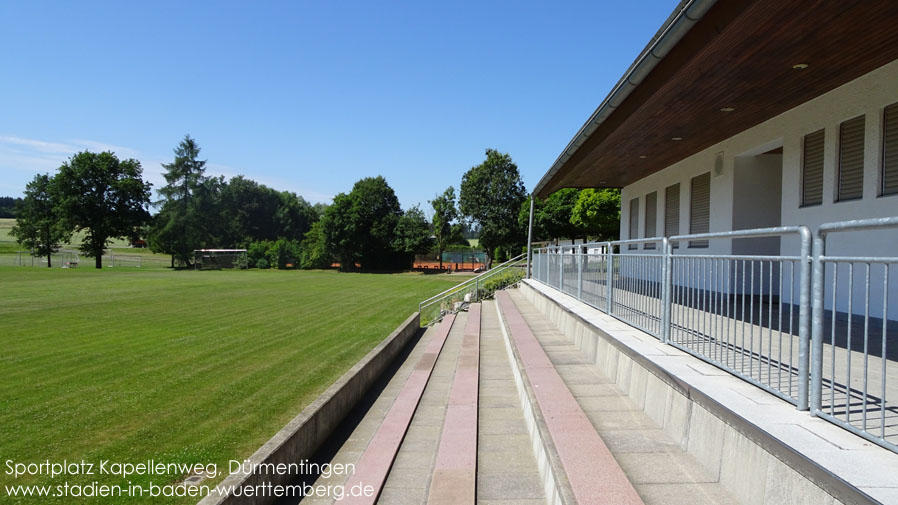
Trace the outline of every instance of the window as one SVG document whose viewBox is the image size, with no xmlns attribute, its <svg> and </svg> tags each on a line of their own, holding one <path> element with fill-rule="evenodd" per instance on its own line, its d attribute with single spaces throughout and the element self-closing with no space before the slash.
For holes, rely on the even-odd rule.
<svg viewBox="0 0 898 505">
<path fill-rule="evenodd" d="M 646 208 L 645 212 L 644 229 L 644 238 L 651 238 L 656 236 L 657 208 L 657 192 L 653 192 L 645 196 L 645 204 Z M 656 249 L 656 243 L 647 243 L 642 246 L 646 249 Z"/>
<path fill-rule="evenodd" d="M 680 184 L 678 183 L 666 188 L 665 193 L 664 235 L 668 237 L 680 234 L 680 224 L 679 220 L 680 214 Z M 677 248 L 679 243 L 673 241 L 672 247 Z"/>
<path fill-rule="evenodd" d="M 824 129 L 804 136 L 802 168 L 802 185 L 801 206 L 822 205 L 823 193 L 824 142 Z"/>
<path fill-rule="evenodd" d="M 898 104 L 894 104 L 885 108 L 884 112 L 883 131 L 883 141 L 882 166 L 880 195 L 887 195 L 898 194 Z"/>
<path fill-rule="evenodd" d="M 638 237 L 639 211 L 639 202 L 638 198 L 635 198 L 630 201 L 629 230 L 628 239 L 634 239 Z M 628 249 L 637 249 L 637 244 L 629 244 Z"/>
<path fill-rule="evenodd" d="M 692 178 L 691 183 L 690 218 L 690 234 L 707 233 L 710 229 L 710 172 Z M 708 248 L 708 240 L 693 240 L 689 242 L 689 248 Z"/>
<path fill-rule="evenodd" d="M 865 117 L 860 115 L 859 117 L 843 122 L 840 127 L 839 144 L 839 159 L 837 187 L 837 201 L 842 201 L 862 198 L 863 194 L 864 148 L 864 139 Z"/>
</svg>

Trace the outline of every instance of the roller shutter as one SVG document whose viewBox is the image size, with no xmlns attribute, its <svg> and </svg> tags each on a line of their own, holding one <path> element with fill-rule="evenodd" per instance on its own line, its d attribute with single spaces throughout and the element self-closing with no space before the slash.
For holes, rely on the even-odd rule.
<svg viewBox="0 0 898 505">
<path fill-rule="evenodd" d="M 630 201 L 629 228 L 629 232 L 628 239 L 634 239 L 638 238 L 639 210 L 639 202 L 638 198 L 635 198 Z M 636 249 L 638 245 L 634 244 L 630 244 L 627 249 Z"/>
<path fill-rule="evenodd" d="M 711 177 L 710 172 L 698 176 L 691 179 L 690 210 L 690 234 L 707 233 L 710 229 L 710 181 Z M 689 242 L 689 248 L 704 248 L 708 247 L 708 240 L 695 240 Z"/>
<path fill-rule="evenodd" d="M 882 179 L 881 194 L 883 195 L 898 194 L 898 104 L 893 104 L 885 109 L 884 114 L 883 153 Z"/>
<path fill-rule="evenodd" d="M 665 191 L 664 235 L 668 237 L 680 234 L 680 183 L 667 187 Z M 673 243 L 673 247 L 678 247 L 678 243 Z"/>
<path fill-rule="evenodd" d="M 802 195 L 801 202 L 802 206 L 818 205 L 822 204 L 823 192 L 824 143 L 824 129 L 804 136 L 802 175 Z"/>
<path fill-rule="evenodd" d="M 865 117 L 861 116 L 840 124 L 838 195 L 837 201 L 857 199 L 862 198 L 863 194 L 864 154 L 864 139 Z"/>
<path fill-rule="evenodd" d="M 645 226 L 644 229 L 644 238 L 656 237 L 657 207 L 657 192 L 652 192 L 646 196 Z M 643 249 L 655 249 L 656 245 L 653 243 L 646 243 Z"/>
</svg>

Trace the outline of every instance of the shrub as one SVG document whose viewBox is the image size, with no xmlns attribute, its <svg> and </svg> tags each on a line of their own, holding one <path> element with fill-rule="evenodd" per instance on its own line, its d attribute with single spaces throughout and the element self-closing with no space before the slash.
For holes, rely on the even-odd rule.
<svg viewBox="0 0 898 505">
<path fill-rule="evenodd" d="M 261 269 L 269 269 L 270 266 L 268 260 L 264 258 L 259 258 L 256 262 L 255 267 Z"/>
<path fill-rule="evenodd" d="M 507 268 L 504 272 L 497 274 L 482 282 L 479 288 L 478 295 L 479 300 L 492 297 L 496 290 L 503 289 L 520 281 L 524 276 L 524 270 L 517 268 Z"/>
</svg>

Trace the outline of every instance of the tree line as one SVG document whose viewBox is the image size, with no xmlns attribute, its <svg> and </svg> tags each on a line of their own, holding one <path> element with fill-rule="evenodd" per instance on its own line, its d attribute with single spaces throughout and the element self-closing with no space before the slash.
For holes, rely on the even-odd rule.
<svg viewBox="0 0 898 505">
<path fill-rule="evenodd" d="M 436 254 L 440 259 L 447 248 L 467 243 L 464 236 L 475 228 L 489 262 L 516 254 L 525 245 L 530 203 L 517 167 L 508 154 L 487 148 L 483 162 L 464 173 L 457 196 L 452 185 L 429 202 L 433 215 L 429 221 L 419 206 L 402 209 L 393 189 L 381 175 L 358 180 L 349 192 L 336 195 L 331 204 L 312 204 L 293 192 L 272 189 L 242 176 L 230 178 L 207 176 L 197 141 L 187 135 L 174 150 L 174 161 L 163 165 L 165 184 L 157 190 L 158 200 L 151 200 L 151 185 L 142 179 L 142 168 L 136 159 L 119 160 L 113 153 L 79 152 L 61 165 L 55 175 L 39 174 L 26 186 L 25 197 L 17 207 L 17 221 L 11 233 L 36 255 L 49 257 L 78 230 L 85 234 L 79 250 L 102 267 L 102 254 L 114 238 L 145 238 L 152 251 L 171 255 L 172 266 L 191 266 L 195 249 L 247 248 L 250 266 L 265 268 L 326 268 L 337 262 L 342 270 L 399 270 L 411 267 L 416 254 Z M 536 201 L 534 217 L 534 239 L 589 237 L 604 240 L 616 236 L 620 199 L 618 190 L 565 190 Z"/>
<path fill-rule="evenodd" d="M 23 204 L 23 199 L 5 196 L 6 197 L 0 197 L 0 218 L 15 218 L 18 207 Z"/>
</svg>

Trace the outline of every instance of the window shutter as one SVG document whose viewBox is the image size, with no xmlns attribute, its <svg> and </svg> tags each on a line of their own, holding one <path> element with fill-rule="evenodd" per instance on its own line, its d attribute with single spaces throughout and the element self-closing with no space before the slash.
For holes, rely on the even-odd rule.
<svg viewBox="0 0 898 505">
<path fill-rule="evenodd" d="M 804 136 L 802 175 L 802 192 L 801 205 L 806 206 L 822 204 L 823 192 L 824 143 L 825 134 L 824 129 Z"/>
<path fill-rule="evenodd" d="M 707 233 L 710 229 L 710 172 L 692 178 L 691 183 L 690 222 L 690 234 Z M 689 242 L 689 248 L 708 248 L 708 240 L 694 240 Z"/>
<path fill-rule="evenodd" d="M 628 239 L 634 239 L 638 238 L 639 210 L 639 202 L 638 198 L 635 198 L 630 201 L 629 230 Z M 630 244 L 627 249 L 636 249 L 638 245 L 634 244 Z"/>
<path fill-rule="evenodd" d="M 884 115 L 883 150 L 882 180 L 881 193 L 883 195 L 898 194 L 898 103 L 885 108 Z"/>
<path fill-rule="evenodd" d="M 656 236 L 657 211 L 657 191 L 646 195 L 646 203 L 644 237 L 647 238 L 651 238 Z M 644 249 L 655 249 L 656 245 L 657 244 L 651 243 L 644 244 Z"/>
<path fill-rule="evenodd" d="M 864 134 L 865 120 L 864 115 L 842 123 L 840 129 L 839 167 L 838 190 L 838 201 L 862 198 L 863 194 L 864 150 Z"/>
<path fill-rule="evenodd" d="M 680 184 L 678 183 L 666 188 L 665 193 L 664 235 L 668 237 L 680 234 Z M 671 243 L 674 248 L 678 247 L 678 243 Z"/>
</svg>

